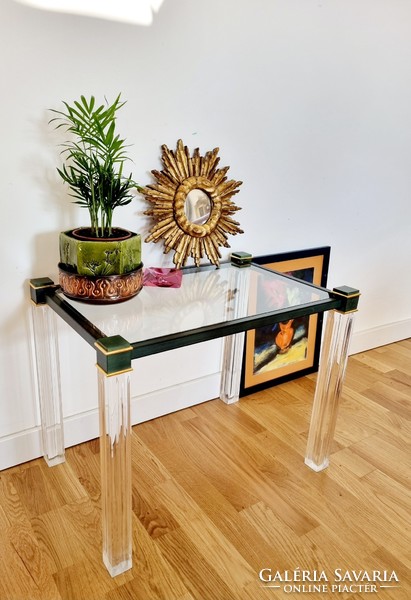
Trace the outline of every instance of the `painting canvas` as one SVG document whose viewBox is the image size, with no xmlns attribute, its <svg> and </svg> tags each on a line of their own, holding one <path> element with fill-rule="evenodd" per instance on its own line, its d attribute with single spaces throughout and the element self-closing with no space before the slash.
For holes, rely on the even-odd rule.
<svg viewBox="0 0 411 600">
<path fill-rule="evenodd" d="M 246 332 L 244 356 L 240 391 L 240 395 L 243 396 L 267 387 L 316 371 L 318 366 L 321 339 L 322 315 L 310 315 Z M 253 262 L 273 270 L 284 273 L 293 277 L 326 288 L 330 251 L 330 246 L 322 247 L 274 255 L 270 255 L 253 258 Z M 293 289 L 288 285 L 278 282 L 272 294 L 293 293 Z M 299 293 L 296 285 L 295 293 Z"/>
</svg>

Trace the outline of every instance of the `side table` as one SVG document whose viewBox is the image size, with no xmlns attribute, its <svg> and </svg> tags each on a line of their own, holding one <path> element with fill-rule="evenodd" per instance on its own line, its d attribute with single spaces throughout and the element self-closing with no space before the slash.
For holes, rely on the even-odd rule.
<svg viewBox="0 0 411 600">
<path fill-rule="evenodd" d="M 305 460 L 306 465 L 317 472 L 328 466 L 330 447 L 333 438 L 353 321 L 360 295 L 358 290 L 344 286 L 331 291 L 255 265 L 240 267 L 224 262 L 218 270 L 210 266 L 185 269 L 180 289 L 144 288 L 139 295 L 124 303 L 105 306 L 88 304 L 68 299 L 50 278 L 37 278 L 30 281 L 44 457 L 50 467 L 64 461 L 64 439 L 56 317 L 61 318 L 96 350 L 100 427 L 103 545 L 103 561 L 112 577 L 132 568 L 131 492 L 132 471 L 131 466 L 130 381 L 132 361 L 141 357 L 221 337 L 224 343 L 220 398 L 228 404 L 238 401 L 245 331 L 315 313 L 327 313 Z M 277 287 L 288 293 L 275 294 Z"/>
</svg>

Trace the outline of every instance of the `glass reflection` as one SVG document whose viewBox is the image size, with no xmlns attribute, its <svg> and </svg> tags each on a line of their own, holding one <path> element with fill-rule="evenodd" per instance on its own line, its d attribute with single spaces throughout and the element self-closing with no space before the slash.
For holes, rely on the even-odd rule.
<svg viewBox="0 0 411 600">
<path fill-rule="evenodd" d="M 185 213 L 188 220 L 190 223 L 201 225 L 206 223 L 210 217 L 212 205 L 211 200 L 204 190 L 195 188 L 188 193 L 185 203 Z"/>
</svg>

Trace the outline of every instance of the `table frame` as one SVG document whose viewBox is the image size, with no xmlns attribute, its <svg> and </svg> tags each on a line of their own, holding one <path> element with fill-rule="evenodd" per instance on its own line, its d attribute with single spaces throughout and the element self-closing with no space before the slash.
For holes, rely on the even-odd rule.
<svg viewBox="0 0 411 600">
<path fill-rule="evenodd" d="M 130 375 L 133 359 L 220 337 L 225 337 L 224 344 L 220 397 L 227 405 L 239 399 L 240 380 L 245 331 L 314 313 L 327 313 L 305 459 L 305 464 L 316 472 L 328 467 L 330 448 L 334 433 L 353 324 L 353 317 L 358 305 L 359 291 L 346 286 L 327 290 L 329 297 L 320 302 L 275 311 L 252 317 L 241 317 L 244 303 L 249 296 L 238 294 L 233 316 L 234 320 L 132 344 L 119 335 L 108 337 L 79 313 L 73 306 L 58 295 L 59 286 L 47 277 L 30 280 L 34 338 L 39 394 L 43 452 L 49 467 L 64 462 L 64 436 L 56 317 L 61 317 L 96 350 L 100 425 L 101 484 L 103 544 L 103 561 L 112 577 L 132 568 L 131 445 L 130 401 Z M 235 268 L 237 283 L 244 277 L 246 267 Z"/>
</svg>

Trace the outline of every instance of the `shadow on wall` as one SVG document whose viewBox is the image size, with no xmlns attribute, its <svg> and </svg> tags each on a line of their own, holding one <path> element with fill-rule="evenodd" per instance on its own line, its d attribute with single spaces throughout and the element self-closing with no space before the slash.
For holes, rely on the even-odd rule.
<svg viewBox="0 0 411 600">
<path fill-rule="evenodd" d="M 116 0 L 116 2 L 97 2 L 94 0 L 14 0 L 20 3 L 36 8 L 45 10 L 98 18 L 125 23 L 148 26 L 152 24 L 154 13 L 158 12 L 164 0 Z"/>
<path fill-rule="evenodd" d="M 31 309 L 29 286 L 29 279 L 22 283 L 22 301 L 14 307 L 13 311 L 0 329 L 0 334 L 2 341 L 9 349 L 5 371 L 5 381 L 14 382 L 12 394 L 14 401 L 10 402 L 11 410 L 16 411 L 15 403 L 25 405 L 24 411 L 27 411 L 27 395 L 30 397 L 30 407 L 28 411 L 36 415 L 35 378 L 30 346 L 32 338 Z M 38 235 L 34 238 L 33 247 L 30 253 L 31 259 L 30 278 L 47 276 L 57 281 L 58 248 L 59 232 L 55 231 Z M 21 375 L 24 368 L 24 377 Z M 30 367 L 27 374 L 28 363 Z M 27 383 L 29 387 L 27 391 Z"/>
<path fill-rule="evenodd" d="M 31 267 L 31 278 L 44 277 L 50 277 L 53 281 L 57 281 L 58 273 L 59 249 L 59 238 L 60 230 L 37 234 L 33 239 L 33 246 L 31 253 L 32 264 Z"/>
<path fill-rule="evenodd" d="M 36 393 L 36 382 L 33 359 L 33 354 L 30 347 L 30 342 L 32 338 L 31 307 L 29 296 L 29 282 L 24 280 L 21 284 L 23 298 L 21 303 L 15 306 L 13 311 L 9 315 L 0 328 L 0 337 L 2 344 L 6 350 L 5 359 L 0 366 L 0 375 L 2 391 L 0 437 L 24 430 L 33 427 L 33 423 L 38 424 L 39 420 Z"/>
<path fill-rule="evenodd" d="M 1 377 L 4 386 L 3 393 L 8 399 L 2 407 L 2 417 L 0 429 L 0 437 L 8 431 L 20 431 L 38 422 L 38 412 L 36 394 L 36 378 L 31 345 L 33 341 L 31 315 L 31 305 L 29 287 L 29 280 L 21 282 L 21 302 L 15 305 L 12 311 L 0 327 L 0 337 L 3 345 L 7 350 L 5 362 L 1 366 Z M 38 234 L 34 239 L 33 246 L 30 253 L 31 259 L 30 273 L 32 278 L 47 276 L 57 282 L 58 245 L 59 231 Z"/>
</svg>

